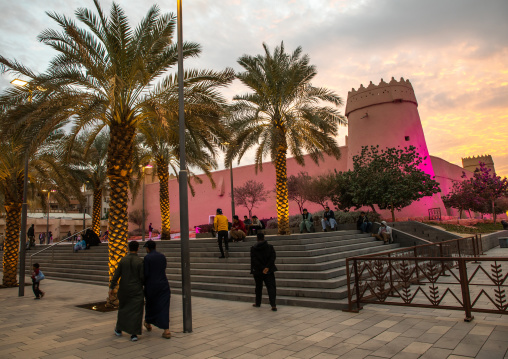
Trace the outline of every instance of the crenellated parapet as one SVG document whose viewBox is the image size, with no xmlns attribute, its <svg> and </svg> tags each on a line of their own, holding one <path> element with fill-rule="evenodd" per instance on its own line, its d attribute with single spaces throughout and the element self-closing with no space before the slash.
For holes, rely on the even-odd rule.
<svg viewBox="0 0 508 359">
<path fill-rule="evenodd" d="M 405 80 L 402 77 L 399 82 L 392 77 L 392 80 L 388 83 L 382 79 L 378 85 L 373 85 L 372 80 L 366 88 L 362 85 L 356 91 L 354 88 L 348 92 L 348 96 L 345 113 L 347 117 L 352 112 L 356 110 L 365 108 L 374 105 L 386 103 L 401 102 L 410 102 L 418 105 L 413 88 L 409 80 Z"/>
<path fill-rule="evenodd" d="M 463 168 L 473 172 L 476 168 L 478 168 L 480 163 L 484 163 L 486 167 L 491 169 L 492 172 L 495 172 L 495 169 L 494 162 L 491 155 L 478 155 L 480 156 L 476 156 L 466 157 L 462 158 L 462 166 Z"/>
</svg>

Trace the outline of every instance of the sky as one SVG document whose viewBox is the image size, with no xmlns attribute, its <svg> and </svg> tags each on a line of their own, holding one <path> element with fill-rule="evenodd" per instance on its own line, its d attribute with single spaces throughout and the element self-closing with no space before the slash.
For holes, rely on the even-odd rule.
<svg viewBox="0 0 508 359">
<path fill-rule="evenodd" d="M 318 73 L 312 85 L 331 88 L 346 101 L 349 91 L 371 81 L 376 85 L 382 78 L 388 82 L 392 77 L 409 79 L 415 90 L 429 153 L 461 166 L 461 157 L 488 154 L 493 156 L 497 174 L 508 176 L 508 1 L 504 0 L 271 0 L 183 0 L 183 40 L 201 43 L 203 52 L 199 58 L 184 62 L 184 67 L 221 70 L 228 67 L 241 71 L 236 61 L 242 54 L 256 55 L 261 53 L 263 41 L 272 49 L 283 41 L 288 52 L 300 45 L 317 69 Z M 74 10 L 80 7 L 94 9 L 93 0 L 0 0 L 0 55 L 16 60 L 37 71 L 44 71 L 55 52 L 37 41 L 37 35 L 46 28 L 58 28 L 45 12 L 54 12 L 74 18 Z M 176 12 L 176 0 L 159 2 L 132 0 L 119 0 L 118 4 L 124 9 L 134 27 L 153 4 L 158 4 L 163 13 Z M 248 90 L 236 81 L 222 93 L 229 99 Z M 13 74 L 2 74 L 0 78 L 0 91 L 8 86 Z M 100 5 L 108 14 L 112 1 L 103 0 Z M 342 145 L 348 128 L 341 128 L 338 140 Z M 242 158 L 241 165 L 253 163 L 252 155 Z"/>
</svg>

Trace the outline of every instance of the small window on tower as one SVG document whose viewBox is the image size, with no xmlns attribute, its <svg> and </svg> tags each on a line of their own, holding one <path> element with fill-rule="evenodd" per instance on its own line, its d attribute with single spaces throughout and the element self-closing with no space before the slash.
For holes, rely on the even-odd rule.
<svg viewBox="0 0 508 359">
<path fill-rule="evenodd" d="M 410 136 L 405 136 L 405 141 L 409 141 L 410 140 Z"/>
</svg>

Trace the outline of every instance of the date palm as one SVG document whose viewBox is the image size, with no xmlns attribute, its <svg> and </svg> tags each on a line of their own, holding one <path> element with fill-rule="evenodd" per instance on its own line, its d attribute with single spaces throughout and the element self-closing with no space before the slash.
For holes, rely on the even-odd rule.
<svg viewBox="0 0 508 359">
<path fill-rule="evenodd" d="M 186 129 L 186 146 L 188 170 L 194 168 L 204 172 L 214 184 L 210 171 L 217 167 L 215 156 L 216 148 L 224 139 L 226 135 L 221 119 L 225 114 L 225 100 L 216 89 L 227 84 L 234 78 L 233 70 L 227 70 L 221 73 L 217 73 L 209 71 L 189 71 L 184 74 L 185 86 L 184 90 Z M 140 126 L 141 142 L 148 151 L 141 162 L 153 161 L 156 165 L 156 171 L 159 181 L 160 207 L 162 228 L 161 239 L 170 239 L 170 208 L 168 183 L 170 170 L 178 176 L 179 160 L 178 88 L 176 77 L 172 77 L 167 83 L 168 87 L 172 89 L 159 105 L 145 108 L 148 120 Z M 199 177 L 189 176 L 189 185 L 194 195 L 191 178 L 200 181 Z"/>
<path fill-rule="evenodd" d="M 71 175 L 80 183 L 84 184 L 87 189 L 93 191 L 92 224 L 92 229 L 98 235 L 100 235 L 100 225 L 103 193 L 107 188 L 108 184 L 107 169 L 107 155 L 109 139 L 109 134 L 105 130 L 96 135 L 89 131 L 86 131 L 79 134 L 78 138 L 74 142 L 71 137 L 67 136 L 65 140 L 67 149 L 71 151 L 67 155 L 71 169 Z"/>
<path fill-rule="evenodd" d="M 56 197 L 60 203 L 69 202 L 70 196 L 79 196 L 79 187 L 68 175 L 69 171 L 62 159 L 55 155 L 51 148 L 53 142 L 57 141 L 61 134 L 57 131 L 44 137 L 37 126 L 26 126 L 14 129 L 4 125 L 5 118 L 17 115 L 15 110 L 0 114 L 0 175 L 0 191 L 3 195 L 6 214 L 6 234 L 4 246 L 3 267 L 3 285 L 10 287 L 17 285 L 16 277 L 18 262 L 19 237 L 21 222 L 21 211 L 23 199 L 24 165 L 27 152 L 29 157 L 29 178 L 31 191 L 27 194 L 35 198 L 38 196 L 44 205 L 46 196 L 41 196 L 42 190 L 58 187 Z"/>
<path fill-rule="evenodd" d="M 49 29 L 42 32 L 39 37 L 40 41 L 50 46 L 58 53 L 53 59 L 46 73 L 37 76 L 16 62 L 0 57 L 0 63 L 9 69 L 40 81 L 42 86 L 50 90 L 53 96 L 53 103 L 58 105 L 67 116 L 73 116 L 75 123 L 74 134 L 89 127 L 107 126 L 110 134 L 107 161 L 107 173 L 111 190 L 109 222 L 109 273 L 111 278 L 120 260 L 126 254 L 128 230 L 128 192 L 132 169 L 134 140 L 139 127 L 148 117 L 146 108 L 160 105 L 168 95 L 170 76 L 164 74 L 177 63 L 178 55 L 177 46 L 172 41 L 175 28 L 175 16 L 171 14 L 161 14 L 157 6 L 152 7 L 136 28 L 132 29 L 124 12 L 117 4 L 113 3 L 109 16 L 105 15 L 98 1 L 94 0 L 95 12 L 82 8 L 76 10 L 75 14 L 83 28 L 70 18 L 53 13 L 47 14 L 61 27 L 60 31 Z M 182 45 L 184 58 L 198 56 L 200 48 L 199 44 L 186 42 Z"/>
<path fill-rule="evenodd" d="M 226 156 L 226 164 L 235 156 L 239 161 L 248 149 L 258 146 L 255 153 L 255 170 L 262 170 L 262 158 L 269 154 L 276 170 L 276 197 L 279 235 L 289 234 L 289 218 L 286 159 L 289 152 L 300 165 L 304 165 L 304 155 L 308 154 L 315 163 L 324 158 L 323 153 L 339 158 L 340 150 L 334 137 L 338 134 L 338 125 L 347 123 L 336 107 L 343 104 L 342 99 L 332 91 L 325 88 L 311 86 L 311 82 L 317 73 L 315 66 L 309 64 L 310 60 L 308 55 L 303 55 L 300 46 L 291 54 L 285 53 L 284 44 L 282 43 L 271 53 L 267 45 L 263 44 L 264 54 L 255 56 L 243 55 L 238 61 L 245 71 L 237 73 L 237 78 L 253 92 L 235 96 L 234 113 L 228 124 L 235 135 L 234 146 L 230 146 Z M 334 106 L 326 106 L 327 101 Z"/>
</svg>

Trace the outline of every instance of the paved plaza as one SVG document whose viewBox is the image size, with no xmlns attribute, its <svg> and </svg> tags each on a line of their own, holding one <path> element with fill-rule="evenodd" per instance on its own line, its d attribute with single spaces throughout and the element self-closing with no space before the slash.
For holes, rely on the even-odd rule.
<svg viewBox="0 0 508 359">
<path fill-rule="evenodd" d="M 181 295 L 173 295 L 171 310 L 171 329 L 173 336 L 170 340 L 160 338 L 162 331 L 157 329 L 143 334 L 138 342 L 130 342 L 128 334 L 118 338 L 113 334 L 117 312 L 101 313 L 75 307 L 77 305 L 106 300 L 107 290 L 105 286 L 83 284 L 45 279 L 40 286 L 47 294 L 42 300 L 34 300 L 31 287 L 26 287 L 25 297 L 18 297 L 18 288 L 0 289 L 0 358 L 145 358 L 240 358 L 244 359 L 267 358 L 313 358 L 317 359 L 340 358 L 451 358 L 508 358 L 508 316 L 474 313 L 475 319 L 469 323 L 463 322 L 464 312 L 458 311 L 424 309 L 374 305 L 368 305 L 358 314 L 333 310 L 280 306 L 278 312 L 272 312 L 268 304 L 256 309 L 247 303 L 192 297 L 193 319 L 193 333 L 183 333 Z M 495 249 L 488 254 L 507 256 L 501 249 Z"/>
</svg>

